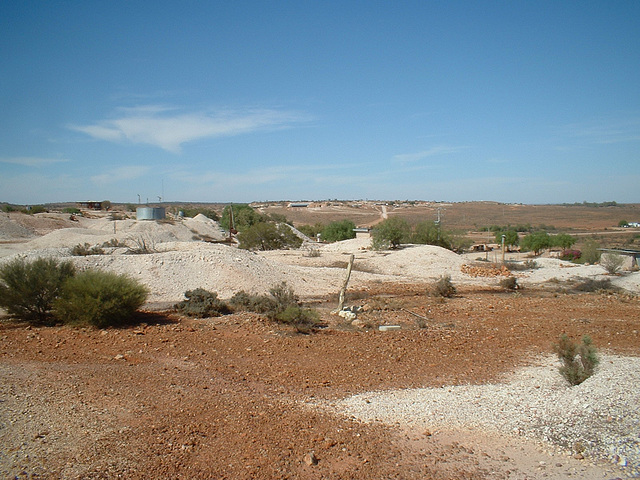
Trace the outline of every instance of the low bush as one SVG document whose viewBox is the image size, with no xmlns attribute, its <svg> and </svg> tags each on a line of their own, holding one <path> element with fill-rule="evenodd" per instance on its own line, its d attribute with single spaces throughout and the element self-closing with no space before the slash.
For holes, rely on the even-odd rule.
<svg viewBox="0 0 640 480">
<path fill-rule="evenodd" d="M 250 294 L 244 291 L 241 291 L 234 294 L 228 302 L 232 309 L 236 311 L 248 311 L 263 314 L 267 314 L 267 313 L 275 310 L 275 301 L 272 297 L 265 295 L 256 295 Z"/>
<path fill-rule="evenodd" d="M 621 254 L 608 253 L 602 256 L 600 263 L 603 268 L 611 275 L 617 274 L 620 270 L 624 262 L 624 258 Z"/>
<path fill-rule="evenodd" d="M 517 278 L 514 276 L 509 276 L 501 279 L 499 283 L 502 288 L 513 291 L 519 288 L 519 286 L 517 282 Z"/>
<path fill-rule="evenodd" d="M 250 311 L 264 315 L 271 320 L 294 326 L 298 332 L 307 333 L 313 329 L 318 323 L 318 314 L 316 310 L 302 308 L 299 303 L 299 298 L 287 284 L 283 282 L 270 289 L 268 294 L 262 295 L 255 295 L 249 294 L 243 291 L 237 292 L 229 301 L 230 306 L 235 310 L 241 310 Z"/>
<path fill-rule="evenodd" d="M 450 275 L 446 275 L 439 278 L 433 285 L 431 289 L 432 296 L 449 298 L 456 294 L 456 287 L 452 284 Z"/>
<path fill-rule="evenodd" d="M 521 263 L 520 262 L 510 261 L 506 262 L 507 268 L 511 271 L 520 271 L 533 270 L 539 268 L 538 263 L 534 260 L 529 259 Z"/>
<path fill-rule="evenodd" d="M 137 309 L 141 307 L 147 299 L 148 291 L 144 286 L 128 276 L 95 270 L 88 270 L 68 279 L 63 286 L 59 298 L 55 300 L 53 310 L 55 317 L 67 324 L 94 326 L 100 328 L 123 325 L 131 321 Z"/>
<path fill-rule="evenodd" d="M 590 278 L 586 278 L 579 281 L 574 285 L 573 289 L 579 292 L 590 292 L 609 291 L 616 290 L 616 287 L 613 286 L 610 279 L 603 279 L 599 280 Z"/>
<path fill-rule="evenodd" d="M 570 249 L 566 249 L 564 250 L 563 250 L 560 256 L 560 260 L 569 261 L 576 261 L 580 259 L 583 253 L 579 250 Z"/>
<path fill-rule="evenodd" d="M 231 313 L 231 309 L 226 303 L 219 299 L 216 292 L 211 292 L 201 288 L 186 291 L 185 294 L 186 299 L 175 305 L 176 310 L 180 313 L 191 317 L 202 318 L 215 317 Z"/>
<path fill-rule="evenodd" d="M 319 315 L 317 311 L 300 307 L 296 305 L 289 305 L 285 310 L 276 315 L 277 320 L 282 323 L 294 326 L 299 333 L 309 333 L 318 325 L 319 319 Z"/>
<path fill-rule="evenodd" d="M 596 349 L 593 345 L 590 336 L 584 336 L 580 345 L 576 345 L 565 333 L 560 338 L 558 344 L 554 345 L 554 349 L 558 357 L 562 363 L 559 370 L 563 377 L 573 386 L 578 385 L 594 374 L 595 369 L 599 362 Z"/>
<path fill-rule="evenodd" d="M 75 256 L 103 255 L 105 252 L 101 247 L 96 245 L 92 246 L 88 243 L 78 244 L 73 247 L 70 253 Z"/>
<path fill-rule="evenodd" d="M 5 264 L 0 267 L 0 304 L 9 314 L 30 322 L 48 324 L 54 322 L 51 313 L 54 301 L 59 295 L 64 283 L 75 274 L 75 269 L 71 261 L 60 262 L 54 259 L 39 258 L 33 261 L 27 261 L 23 259 L 17 259 Z"/>
</svg>

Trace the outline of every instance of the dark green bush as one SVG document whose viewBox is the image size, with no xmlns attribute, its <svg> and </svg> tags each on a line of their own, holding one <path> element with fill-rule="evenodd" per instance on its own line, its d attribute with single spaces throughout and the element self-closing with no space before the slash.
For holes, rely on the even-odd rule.
<svg viewBox="0 0 640 480">
<path fill-rule="evenodd" d="M 339 221 L 332 221 L 322 230 L 321 235 L 322 240 L 328 242 L 335 242 L 355 238 L 356 236 L 354 230 L 356 226 L 354 222 L 350 220 L 341 220 Z"/>
<path fill-rule="evenodd" d="M 231 309 L 226 303 L 219 299 L 216 292 L 211 292 L 201 288 L 187 291 L 185 293 L 186 299 L 175 305 L 177 311 L 187 316 L 200 318 L 215 317 L 231 313 Z"/>
<path fill-rule="evenodd" d="M 65 281 L 75 275 L 75 268 L 71 262 L 60 262 L 54 259 L 39 258 L 33 261 L 29 261 L 22 259 L 16 259 L 0 267 L 0 306 L 6 309 L 8 313 L 14 316 L 31 322 L 42 323 L 52 323 L 51 311 L 54 301 L 58 296 Z"/>
<path fill-rule="evenodd" d="M 60 296 L 54 303 L 54 315 L 64 323 L 76 325 L 89 325 L 101 328 L 126 324 L 131 321 L 137 309 L 141 307 L 147 299 L 148 291 L 144 286 L 128 276 L 95 270 L 87 270 L 67 280 L 64 285 Z"/>
<path fill-rule="evenodd" d="M 450 275 L 446 275 L 439 278 L 432 286 L 431 292 L 432 296 L 449 298 L 456 294 L 456 287 L 452 284 Z"/>
<path fill-rule="evenodd" d="M 588 378 L 594 373 L 599 361 L 596 350 L 589 336 L 584 336 L 580 345 L 576 345 L 565 333 L 560 338 L 558 344 L 554 345 L 554 349 L 562 363 L 559 371 L 572 386 L 578 385 Z"/>
<path fill-rule="evenodd" d="M 241 290 L 232 296 L 228 303 L 234 310 L 247 311 L 263 314 L 276 310 L 275 301 L 271 296 L 263 295 L 253 295 Z"/>
</svg>

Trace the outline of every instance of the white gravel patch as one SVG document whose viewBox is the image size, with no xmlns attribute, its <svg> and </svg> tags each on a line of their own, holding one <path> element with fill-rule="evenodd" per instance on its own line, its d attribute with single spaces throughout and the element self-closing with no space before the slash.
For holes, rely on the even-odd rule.
<svg viewBox="0 0 640 480">
<path fill-rule="evenodd" d="M 513 435 L 550 444 L 569 453 L 581 452 L 586 456 L 616 464 L 625 468 L 630 476 L 640 475 L 640 378 L 640 358 L 603 355 L 596 374 L 578 386 L 570 387 L 557 371 L 558 363 L 555 357 L 544 357 L 538 365 L 520 369 L 500 383 L 484 385 L 464 385 L 364 393 L 330 404 L 330 410 L 367 422 L 374 422 L 419 429 L 455 428 L 476 429 L 486 432 Z"/>
</svg>

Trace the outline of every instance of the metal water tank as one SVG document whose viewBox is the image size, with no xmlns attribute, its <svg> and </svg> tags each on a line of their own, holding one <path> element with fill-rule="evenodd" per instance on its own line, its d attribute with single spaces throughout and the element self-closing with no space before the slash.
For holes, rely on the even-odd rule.
<svg viewBox="0 0 640 480">
<path fill-rule="evenodd" d="M 165 218 L 166 216 L 164 207 L 136 207 L 136 216 L 137 220 L 160 220 Z"/>
</svg>

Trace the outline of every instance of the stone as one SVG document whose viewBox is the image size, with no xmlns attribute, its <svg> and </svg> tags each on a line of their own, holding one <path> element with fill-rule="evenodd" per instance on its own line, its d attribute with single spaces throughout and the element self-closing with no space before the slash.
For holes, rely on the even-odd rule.
<svg viewBox="0 0 640 480">
<path fill-rule="evenodd" d="M 309 465 L 310 466 L 316 465 L 318 464 L 318 460 L 314 452 L 310 452 L 305 455 L 303 461 L 304 459 L 305 464 Z"/>
</svg>

